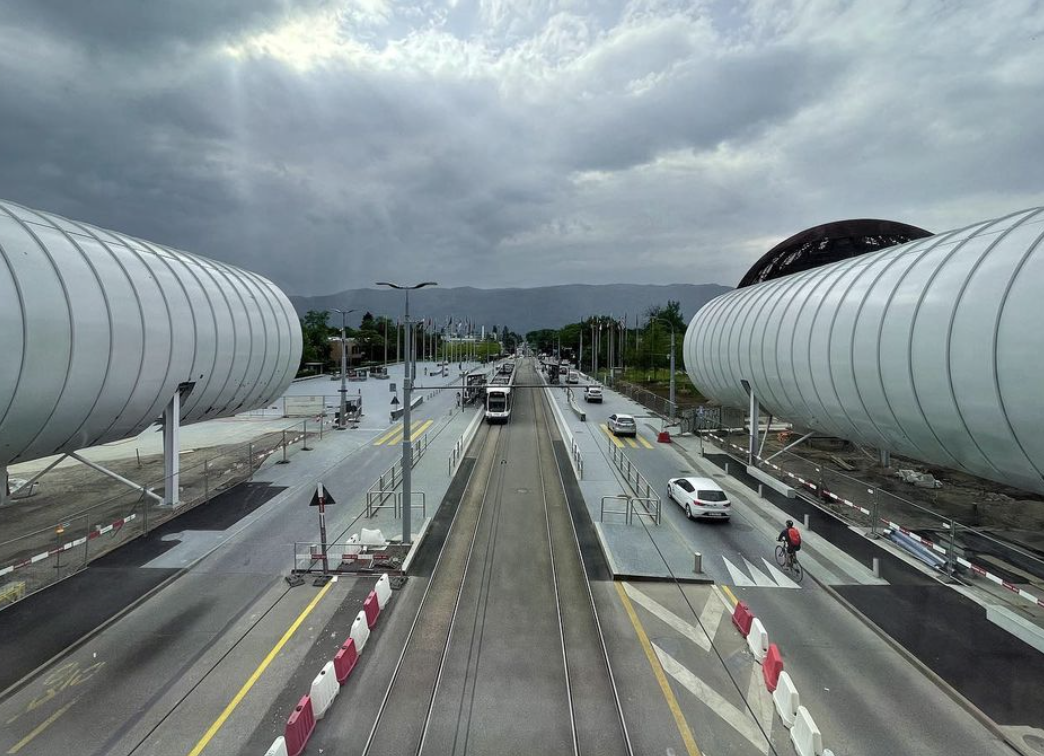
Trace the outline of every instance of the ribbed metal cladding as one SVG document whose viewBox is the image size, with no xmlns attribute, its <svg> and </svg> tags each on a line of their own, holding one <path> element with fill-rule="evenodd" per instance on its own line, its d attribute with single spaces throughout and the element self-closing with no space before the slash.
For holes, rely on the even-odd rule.
<svg viewBox="0 0 1044 756">
<path fill-rule="evenodd" d="M 703 394 L 733 408 L 745 408 L 749 401 L 740 381 L 748 380 L 766 411 L 804 427 L 1030 490 L 1044 492 L 1044 287 L 1044 208 L 1036 208 L 738 290 L 712 300 L 690 321 L 683 348 L 687 373 Z"/>
<path fill-rule="evenodd" d="M 0 466 L 134 436 L 156 420 L 181 383 L 195 384 L 181 405 L 184 424 L 220 417 L 266 405 L 285 391 L 298 367 L 302 345 L 300 325 L 291 303 L 274 284 L 252 272 L 8 202 L 0 202 Z"/>
</svg>

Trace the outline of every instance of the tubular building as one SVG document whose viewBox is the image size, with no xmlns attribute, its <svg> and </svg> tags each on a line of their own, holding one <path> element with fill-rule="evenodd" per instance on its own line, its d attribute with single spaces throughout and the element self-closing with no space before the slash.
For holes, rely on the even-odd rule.
<svg viewBox="0 0 1044 756">
<path fill-rule="evenodd" d="M 283 393 L 299 365 L 302 344 L 299 321 L 287 297 L 271 282 L 252 272 L 8 202 L 0 202 L 0 472 L 8 464 L 75 450 L 136 435 L 166 412 L 183 424 L 222 417 L 266 405 Z"/>
<path fill-rule="evenodd" d="M 705 395 L 733 408 L 749 406 L 748 387 L 766 410 L 806 430 L 814 430 L 1033 491 L 1044 492 L 1044 402 L 1039 384 L 1044 373 L 1044 327 L 1040 285 L 1044 278 L 1044 207 L 1020 212 L 740 288 L 709 302 L 691 321 L 684 342 L 685 365 L 690 378 Z"/>
</svg>

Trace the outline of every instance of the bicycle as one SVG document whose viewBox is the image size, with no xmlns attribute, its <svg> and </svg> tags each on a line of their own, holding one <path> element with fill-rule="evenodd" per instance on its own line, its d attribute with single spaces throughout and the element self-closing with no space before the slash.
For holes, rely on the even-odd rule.
<svg viewBox="0 0 1044 756">
<path fill-rule="evenodd" d="M 793 575 L 795 582 L 800 583 L 804 576 L 804 571 L 798 560 L 796 552 L 792 553 L 788 552 L 784 545 L 781 544 L 776 546 L 775 555 L 777 564 L 789 570 Z"/>
</svg>

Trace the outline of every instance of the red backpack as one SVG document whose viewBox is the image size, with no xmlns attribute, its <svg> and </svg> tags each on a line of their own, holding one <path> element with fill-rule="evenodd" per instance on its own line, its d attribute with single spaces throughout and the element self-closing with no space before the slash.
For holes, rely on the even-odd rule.
<svg viewBox="0 0 1044 756">
<path fill-rule="evenodd" d="M 795 548 L 801 546 L 801 536 L 799 531 L 794 527 L 788 528 L 788 537 L 791 543 Z"/>
</svg>

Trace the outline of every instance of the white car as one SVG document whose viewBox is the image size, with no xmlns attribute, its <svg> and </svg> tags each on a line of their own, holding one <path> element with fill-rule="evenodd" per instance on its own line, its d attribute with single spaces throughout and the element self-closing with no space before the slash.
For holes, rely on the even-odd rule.
<svg viewBox="0 0 1044 756">
<path fill-rule="evenodd" d="M 667 486 L 667 495 L 684 509 L 687 518 L 729 519 L 731 514 L 731 503 L 726 494 L 717 483 L 708 478 L 674 478 L 669 480 Z"/>
<path fill-rule="evenodd" d="M 603 393 L 601 387 L 592 385 L 585 387 L 584 395 L 585 401 L 601 403 L 603 400 Z"/>
</svg>

